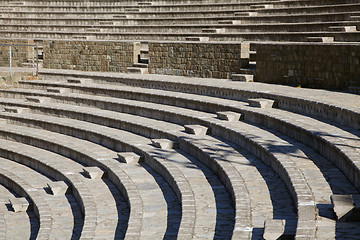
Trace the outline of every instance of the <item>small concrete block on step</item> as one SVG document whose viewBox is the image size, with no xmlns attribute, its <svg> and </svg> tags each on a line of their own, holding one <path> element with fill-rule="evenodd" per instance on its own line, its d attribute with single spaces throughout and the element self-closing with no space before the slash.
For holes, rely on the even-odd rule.
<svg viewBox="0 0 360 240">
<path fill-rule="evenodd" d="M 186 37 L 186 41 L 201 41 L 199 42 L 209 41 L 209 37 Z"/>
<path fill-rule="evenodd" d="M 330 42 L 334 42 L 334 37 L 308 37 L 307 40 L 309 42 L 322 42 L 326 43 Z"/>
<path fill-rule="evenodd" d="M 345 32 L 357 32 L 357 26 L 331 26 L 330 28 L 329 26 L 330 30 L 334 31 Z"/>
<path fill-rule="evenodd" d="M 350 195 L 339 195 L 335 194 L 331 196 L 331 200 L 333 207 L 334 211 L 336 214 L 339 221 L 360 221 L 360 196 Z"/>
<path fill-rule="evenodd" d="M 163 149 L 171 149 L 176 147 L 177 143 L 174 141 L 167 139 L 151 139 L 152 144 L 156 147 Z"/>
<path fill-rule="evenodd" d="M 27 98 L 26 96 L 26 101 L 28 102 L 39 103 L 43 103 L 47 101 L 48 100 L 50 99 L 45 97 L 32 96 L 28 96 Z"/>
<path fill-rule="evenodd" d="M 138 67 L 127 67 L 127 73 L 142 74 L 148 74 L 148 68 Z"/>
<path fill-rule="evenodd" d="M 254 77 L 254 75 L 250 74 L 232 74 L 231 76 L 231 80 L 236 81 L 249 82 L 253 81 Z"/>
<path fill-rule="evenodd" d="M 70 77 L 72 78 L 68 78 L 67 81 L 68 83 L 72 83 L 83 84 L 87 82 L 91 82 L 92 80 L 93 79 L 83 78 L 76 78 Z"/>
<path fill-rule="evenodd" d="M 198 125 L 184 125 L 185 131 L 185 132 L 196 135 L 206 135 L 208 128 L 204 126 Z"/>
<path fill-rule="evenodd" d="M 285 220 L 275 219 L 266 219 L 264 223 L 264 231 L 263 238 L 266 240 L 275 240 L 282 236 L 284 232 L 285 228 Z"/>
<path fill-rule="evenodd" d="M 23 212 L 27 210 L 29 206 L 29 202 L 23 197 L 19 197 L 21 198 L 10 198 L 9 200 L 10 204 L 14 211 L 15 212 Z"/>
<path fill-rule="evenodd" d="M 97 167 L 87 167 L 83 168 L 83 170 L 86 176 L 90 178 L 91 179 L 101 179 L 104 173 L 104 171 Z"/>
<path fill-rule="evenodd" d="M 233 121 L 238 121 L 240 119 L 241 115 L 240 113 L 233 112 L 229 111 L 226 111 L 222 112 L 217 112 L 216 115 L 217 113 L 217 118 L 222 119 L 220 120 Z"/>
<path fill-rule="evenodd" d="M 24 113 L 29 111 L 29 109 L 28 108 L 14 107 L 4 107 L 4 111 L 6 112 L 15 113 Z"/>
<path fill-rule="evenodd" d="M 234 15 L 237 16 L 256 16 L 259 14 L 256 12 L 235 12 Z"/>
<path fill-rule="evenodd" d="M 57 181 L 55 182 L 51 182 L 47 183 L 47 185 L 50 189 L 53 195 L 63 195 L 67 192 L 68 188 L 68 185 L 63 181 Z"/>
<path fill-rule="evenodd" d="M 218 24 L 225 24 L 240 25 L 242 23 L 241 20 L 220 20 L 219 19 Z"/>
<path fill-rule="evenodd" d="M 202 29 L 202 32 L 205 33 L 225 33 L 225 28 L 215 28 L 217 29 L 209 28 L 205 28 L 207 29 Z"/>
<path fill-rule="evenodd" d="M 257 98 L 255 99 L 248 99 L 248 102 L 251 107 L 266 108 L 272 108 L 274 103 L 274 100 L 261 98 Z"/>
<path fill-rule="evenodd" d="M 135 163 L 139 162 L 139 161 L 141 157 L 141 156 L 133 152 L 120 152 L 116 155 L 118 155 L 119 159 L 120 162 L 127 163 Z"/>
<path fill-rule="evenodd" d="M 47 88 L 47 92 L 56 93 L 64 93 L 68 92 L 68 89 L 64 88 L 49 87 Z"/>
</svg>

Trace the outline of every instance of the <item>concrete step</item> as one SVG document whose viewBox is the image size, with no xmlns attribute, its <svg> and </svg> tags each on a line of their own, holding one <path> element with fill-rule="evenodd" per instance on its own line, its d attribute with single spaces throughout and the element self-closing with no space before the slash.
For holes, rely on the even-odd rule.
<svg viewBox="0 0 360 240">
<path fill-rule="evenodd" d="M 231 74 L 231 80 L 235 81 L 248 82 L 252 82 L 254 79 L 254 75 L 248 74 L 238 73 L 240 74 Z"/>
<path fill-rule="evenodd" d="M 341 32 L 357 32 L 357 26 L 332 26 L 328 28 L 332 31 Z"/>
<path fill-rule="evenodd" d="M 258 12 L 235 12 L 234 15 L 238 17 L 255 16 L 258 16 Z"/>
<path fill-rule="evenodd" d="M 225 33 L 226 29 L 224 28 L 210 28 L 208 29 L 202 29 L 202 32 L 205 33 Z"/>
<path fill-rule="evenodd" d="M 139 68 L 148 68 L 148 64 L 144 63 L 136 63 L 132 66 L 134 67 Z"/>
<path fill-rule="evenodd" d="M 310 42 L 323 42 L 325 43 L 334 42 L 334 37 L 307 37 L 307 41 Z"/>
<path fill-rule="evenodd" d="M 185 40 L 188 41 L 204 42 L 208 42 L 210 38 L 208 37 L 186 37 Z"/>
<path fill-rule="evenodd" d="M 128 67 L 127 69 L 127 73 L 140 74 L 148 74 L 148 68 L 140 67 Z"/>
<path fill-rule="evenodd" d="M 240 20 L 220 20 L 219 19 L 218 24 L 224 24 L 235 25 L 239 25 L 243 22 Z"/>
<path fill-rule="evenodd" d="M 67 81 L 68 83 L 81 84 L 91 83 L 92 81 L 92 79 L 88 78 L 82 78 L 71 77 L 67 78 Z"/>
</svg>

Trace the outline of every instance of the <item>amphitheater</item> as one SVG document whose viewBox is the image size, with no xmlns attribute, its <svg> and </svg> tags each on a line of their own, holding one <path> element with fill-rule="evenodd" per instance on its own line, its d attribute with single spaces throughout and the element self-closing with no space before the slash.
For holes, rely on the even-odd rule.
<svg viewBox="0 0 360 240">
<path fill-rule="evenodd" d="M 297 239 L 360 239 L 360 31 L 360 0 L 23 0 L 0 0 L 0 240 L 21 239 L 130 239 L 156 240 L 161 239 L 250 239 L 254 240 Z"/>
</svg>

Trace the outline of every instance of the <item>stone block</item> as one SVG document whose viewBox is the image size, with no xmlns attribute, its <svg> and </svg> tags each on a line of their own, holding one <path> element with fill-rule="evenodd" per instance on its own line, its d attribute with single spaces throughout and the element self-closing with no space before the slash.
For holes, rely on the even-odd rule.
<svg viewBox="0 0 360 240">
<path fill-rule="evenodd" d="M 274 103 L 274 100 L 261 98 L 257 98 L 255 99 L 248 99 L 248 102 L 251 107 L 266 108 L 272 108 Z"/>
<path fill-rule="evenodd" d="M 334 37 L 308 37 L 307 40 L 309 42 L 323 42 L 325 43 L 334 42 Z"/>
<path fill-rule="evenodd" d="M 57 181 L 55 182 L 51 182 L 47 183 L 47 185 L 50 189 L 53 195 L 64 195 L 68 189 L 68 185 L 65 182 L 61 181 Z"/>
<path fill-rule="evenodd" d="M 97 167 L 86 167 L 84 168 L 83 169 L 83 170 L 86 176 L 91 179 L 101 179 L 104 173 L 104 171 Z"/>
<path fill-rule="evenodd" d="M 231 76 L 231 80 L 236 81 L 248 82 L 252 82 L 254 78 L 254 75 L 250 74 L 232 74 Z"/>
<path fill-rule="evenodd" d="M 22 212 L 27 211 L 27 210 L 29 206 L 29 202 L 23 197 L 19 197 L 21 198 L 11 198 L 10 197 L 9 202 L 15 213 L 16 212 Z"/>
<path fill-rule="evenodd" d="M 206 135 L 208 128 L 204 126 L 198 125 L 185 125 L 184 128 L 185 128 L 185 132 L 196 135 Z"/>
<path fill-rule="evenodd" d="M 71 78 L 73 77 L 67 79 L 68 84 L 69 83 L 71 83 L 82 84 L 87 83 L 92 81 L 92 79 L 84 78 Z"/>
<path fill-rule="evenodd" d="M 339 221 L 360 221 L 360 196 L 350 195 L 339 195 L 335 194 L 331 196 L 331 203 L 332 201 L 334 211 Z"/>
<path fill-rule="evenodd" d="M 26 101 L 28 102 L 39 103 L 43 103 L 47 101 L 48 100 L 50 99 L 45 97 L 32 96 L 28 96 L 30 97 L 26 97 Z"/>
<path fill-rule="evenodd" d="M 264 223 L 264 232 L 263 236 L 265 240 L 275 240 L 282 236 L 284 232 L 285 228 L 285 220 L 275 219 L 266 219 Z"/>
<path fill-rule="evenodd" d="M 205 41 L 209 41 L 209 37 L 186 37 L 186 41 L 199 41 L 201 42 Z"/>
<path fill-rule="evenodd" d="M 167 150 L 165 149 L 171 149 L 176 147 L 177 146 L 177 142 L 167 139 L 151 139 L 152 144 L 156 147 L 159 148 Z"/>
<path fill-rule="evenodd" d="M 4 107 L 4 111 L 6 112 L 15 113 L 24 113 L 29 112 L 29 109 L 28 108 L 14 107 Z"/>
<path fill-rule="evenodd" d="M 139 161 L 141 158 L 141 156 L 133 152 L 120 152 L 116 155 L 118 155 L 119 159 L 120 162 L 127 163 L 135 163 L 139 162 Z"/>
<path fill-rule="evenodd" d="M 217 112 L 216 115 L 217 113 L 217 118 L 222 119 L 220 120 L 232 121 L 236 121 L 240 120 L 241 114 L 239 113 L 229 111 L 225 111 L 223 112 Z"/>
<path fill-rule="evenodd" d="M 68 92 L 68 89 L 64 88 L 49 87 L 47 88 L 47 92 L 54 93 L 64 93 Z"/>
</svg>

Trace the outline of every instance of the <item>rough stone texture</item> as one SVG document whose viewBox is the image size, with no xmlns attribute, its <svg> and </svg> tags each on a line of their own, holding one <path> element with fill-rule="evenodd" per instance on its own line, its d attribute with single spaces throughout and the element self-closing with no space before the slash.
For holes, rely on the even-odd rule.
<svg viewBox="0 0 360 240">
<path fill-rule="evenodd" d="M 271 44 L 268 43 L 256 45 L 256 81 L 271 83 L 294 85 L 298 86 L 331 89 L 345 89 L 350 85 L 360 85 L 360 45 L 355 43 L 348 44 L 300 43 L 287 43 Z"/>
<path fill-rule="evenodd" d="M 240 68 L 248 65 L 249 51 L 249 43 L 212 42 L 149 42 L 149 73 L 156 74 L 161 74 L 183 76 L 192 76 L 208 78 L 229 78 L 232 72 L 238 72 Z"/>
<path fill-rule="evenodd" d="M 44 68 L 77 70 L 88 71 L 115 72 L 126 72 L 127 67 L 131 67 L 136 61 L 137 63 L 138 54 L 140 54 L 140 43 L 131 41 L 83 41 L 79 40 L 75 41 L 64 41 L 58 40 L 56 41 L 44 41 Z"/>
<path fill-rule="evenodd" d="M 12 66 L 15 67 L 21 67 L 21 64 L 27 62 L 27 59 L 31 59 L 34 58 L 34 51 L 32 46 L 12 46 Z M 9 67 L 10 56 L 9 53 L 9 46 L 2 46 L 0 45 L 0 66 L 3 67 Z M 34 44 L 34 40 L 12 40 L 0 39 L 0 44 L 7 44 L 26 45 L 32 45 Z"/>
</svg>

